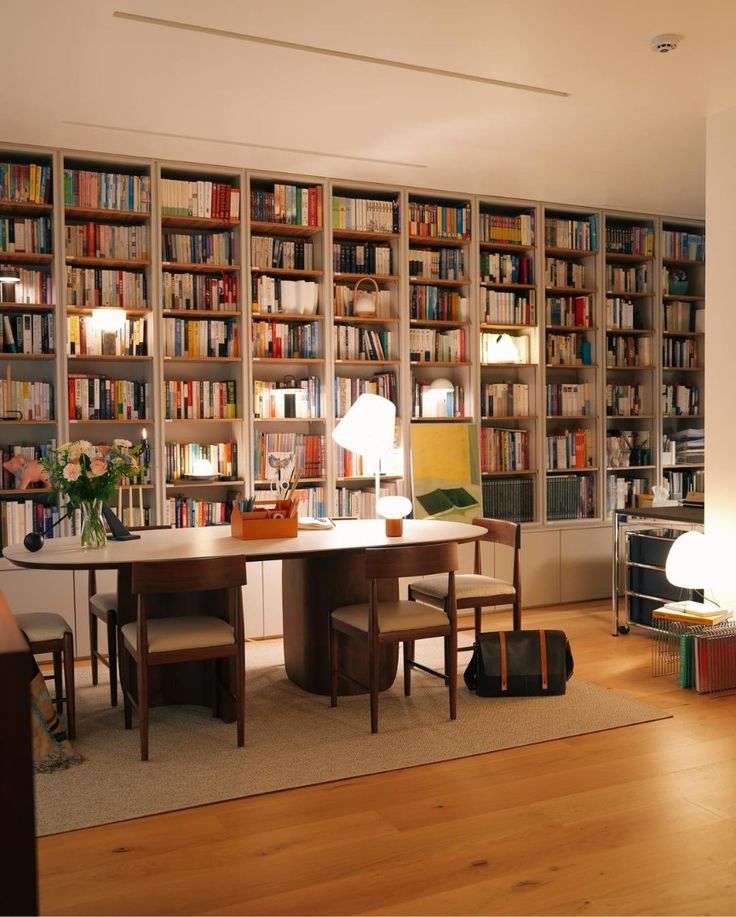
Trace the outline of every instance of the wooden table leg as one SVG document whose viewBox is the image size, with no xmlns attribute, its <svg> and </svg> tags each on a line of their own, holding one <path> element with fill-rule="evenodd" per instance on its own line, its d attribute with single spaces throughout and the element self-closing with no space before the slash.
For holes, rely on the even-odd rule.
<svg viewBox="0 0 736 917">
<path fill-rule="evenodd" d="M 315 554 L 305 558 L 282 560 L 282 581 L 284 652 L 287 676 L 297 685 L 307 691 L 322 695 L 330 695 L 329 646 L 329 615 L 337 606 L 368 601 L 368 586 L 365 575 L 365 553 L 361 552 L 336 554 Z M 340 650 L 341 668 L 364 684 L 368 683 L 367 654 L 365 648 L 355 641 L 343 640 Z M 380 691 L 389 688 L 397 675 L 398 645 L 386 645 L 381 648 L 380 668 Z M 379 599 L 389 601 L 398 600 L 398 582 L 387 580 L 380 584 Z M 356 686 L 341 680 L 340 685 L 341 694 L 364 693 Z"/>
</svg>

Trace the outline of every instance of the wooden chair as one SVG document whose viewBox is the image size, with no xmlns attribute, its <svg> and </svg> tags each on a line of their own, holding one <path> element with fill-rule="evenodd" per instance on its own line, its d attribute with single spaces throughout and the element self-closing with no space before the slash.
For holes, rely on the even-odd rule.
<svg viewBox="0 0 736 917">
<path fill-rule="evenodd" d="M 474 608 L 474 627 L 457 628 L 460 631 L 474 630 L 476 641 L 481 631 L 482 608 L 504 605 L 512 605 L 513 630 L 521 629 L 521 590 L 520 565 L 521 526 L 517 523 L 497 519 L 475 518 L 472 524 L 484 527 L 487 533 L 475 542 L 474 574 L 458 574 L 455 579 L 457 610 Z M 513 577 L 511 582 L 483 575 L 481 561 L 481 541 L 509 546 L 514 550 L 513 567 Z M 409 585 L 408 598 L 443 608 L 448 592 L 448 578 L 440 574 L 413 582 Z M 472 650 L 472 647 L 462 647 L 461 650 Z"/>
<path fill-rule="evenodd" d="M 98 685 L 98 662 L 104 665 L 110 670 L 110 688 L 111 706 L 118 706 L 118 673 L 117 592 L 98 593 L 97 589 L 96 570 L 90 570 L 88 580 L 88 611 L 90 642 L 90 653 L 92 680 L 93 685 Z M 101 653 L 98 649 L 98 636 L 97 619 L 106 625 L 107 637 L 107 654 Z M 129 531 L 167 529 L 172 526 L 143 526 L 141 527 L 131 527 Z"/>
<path fill-rule="evenodd" d="M 45 679 L 54 681 L 55 693 L 54 700 L 58 715 L 62 714 L 66 702 L 67 730 L 68 738 L 73 740 L 76 736 L 74 662 L 73 634 L 70 626 L 62 616 L 56 613 L 19 613 L 14 616 L 19 627 L 25 634 L 34 655 L 51 653 L 53 657 L 53 675 L 44 675 Z"/>
<path fill-rule="evenodd" d="M 457 627 L 454 572 L 457 568 L 457 545 L 453 543 L 390 548 L 373 548 L 366 550 L 366 576 L 370 583 L 368 603 L 338 607 L 330 614 L 331 707 L 337 706 L 338 679 L 342 677 L 370 691 L 371 732 L 376 734 L 378 726 L 379 659 L 380 645 L 388 643 L 403 643 L 404 671 L 404 695 L 411 695 L 411 669 L 416 668 L 443 679 L 449 688 L 450 719 L 456 719 L 457 673 Z M 441 612 L 425 604 L 403 600 L 387 602 L 378 600 L 378 580 L 420 575 L 442 573 L 449 590 Z M 339 633 L 367 643 L 369 684 L 365 685 L 339 671 Z M 415 640 L 438 636 L 445 638 L 445 672 L 441 673 L 414 661 Z"/>
<path fill-rule="evenodd" d="M 132 729 L 132 706 L 138 708 L 141 760 L 148 760 L 148 685 L 149 667 L 173 663 L 234 657 L 235 663 L 235 684 L 233 697 L 236 705 L 237 745 L 244 746 L 244 682 L 245 678 L 244 629 L 241 587 L 246 584 L 246 563 L 243 555 L 171 561 L 134 563 L 132 567 L 132 593 L 138 597 L 137 621 L 125 625 L 120 629 L 125 729 Z M 148 603 L 152 596 L 157 596 L 220 590 L 225 592 L 227 600 L 227 621 L 215 616 L 148 617 Z M 137 702 L 126 687 L 130 684 L 130 659 L 136 662 Z"/>
</svg>

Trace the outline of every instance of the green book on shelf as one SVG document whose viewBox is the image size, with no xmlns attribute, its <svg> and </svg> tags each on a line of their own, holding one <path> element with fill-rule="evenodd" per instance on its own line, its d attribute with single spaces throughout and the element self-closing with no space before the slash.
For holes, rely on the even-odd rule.
<svg viewBox="0 0 736 917">
<path fill-rule="evenodd" d="M 678 686 L 685 688 L 689 688 L 693 686 L 693 654 L 694 638 L 692 634 L 680 634 L 680 641 L 679 665 L 678 676 Z"/>
</svg>

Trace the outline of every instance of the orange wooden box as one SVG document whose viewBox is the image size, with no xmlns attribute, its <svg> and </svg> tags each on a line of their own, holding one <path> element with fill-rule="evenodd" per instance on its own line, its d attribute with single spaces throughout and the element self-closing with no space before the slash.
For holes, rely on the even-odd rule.
<svg viewBox="0 0 736 917">
<path fill-rule="evenodd" d="M 298 518 L 296 501 L 292 500 L 257 503 L 253 512 L 241 512 L 237 506 L 233 506 L 231 514 L 231 531 L 232 537 L 244 540 L 296 537 L 298 533 Z M 282 518 L 272 518 L 270 514 L 275 512 L 284 513 Z"/>
</svg>

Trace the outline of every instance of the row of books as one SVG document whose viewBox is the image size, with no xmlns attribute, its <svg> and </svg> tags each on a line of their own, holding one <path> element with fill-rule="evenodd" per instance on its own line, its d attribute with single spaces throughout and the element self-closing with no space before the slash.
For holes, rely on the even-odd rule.
<svg viewBox="0 0 736 917">
<path fill-rule="evenodd" d="M 23 217 L 0 217 L 0 258 L 3 254 L 14 253 L 52 253 L 52 226 L 50 218 L 44 216 L 35 218 Z"/>
<path fill-rule="evenodd" d="M 322 198 L 321 187 L 303 187 L 275 182 L 272 189 L 251 188 L 250 196 L 251 220 L 295 225 L 319 227 L 323 226 L 322 211 Z"/>
<path fill-rule="evenodd" d="M 520 293 L 503 291 L 482 287 L 480 291 L 480 309 L 483 322 L 490 323 L 527 325 L 536 323 L 536 297 L 534 289 Z"/>
<path fill-rule="evenodd" d="M 529 417 L 529 385 L 524 383 L 506 382 L 497 382 L 493 383 L 481 383 L 481 417 Z"/>
<path fill-rule="evenodd" d="M 670 497 L 673 499 L 682 499 L 689 493 L 704 493 L 705 489 L 705 472 L 701 469 L 686 469 L 682 470 L 668 469 L 663 469 L 663 476 L 670 485 Z"/>
<path fill-rule="evenodd" d="M 64 169 L 64 205 L 70 207 L 125 211 L 150 212 L 151 204 L 151 178 L 146 175 L 133 175 L 70 169 Z"/>
<path fill-rule="evenodd" d="M 606 265 L 606 290 L 613 293 L 651 292 L 651 265 L 645 264 L 624 267 L 610 264 Z"/>
<path fill-rule="evenodd" d="M 534 283 L 534 261 L 529 255 L 519 255 L 503 253 L 481 252 L 480 257 L 480 273 L 481 281 L 489 283 L 507 284 L 511 283 L 528 284 Z"/>
<path fill-rule="evenodd" d="M 165 380 L 164 385 L 164 398 L 165 416 L 166 420 L 193 419 L 234 419 L 238 416 L 237 399 L 237 385 L 235 380 L 218 381 L 193 379 L 195 380 Z"/>
<path fill-rule="evenodd" d="M 20 278 L 20 282 L 11 284 L 0 284 L 0 304 L 4 302 L 10 303 L 47 304 L 51 303 L 51 296 L 53 287 L 50 272 L 45 270 L 28 269 L 13 265 L 12 270 L 14 274 Z"/>
<path fill-rule="evenodd" d="M 376 518 L 376 505 L 375 488 L 363 490 L 347 487 L 336 488 L 337 516 L 354 516 L 360 519 L 367 519 Z M 399 482 L 382 481 L 379 487 L 379 499 L 389 496 L 399 495 Z"/>
<path fill-rule="evenodd" d="M 365 460 L 361 455 L 338 446 L 335 451 L 336 473 L 337 478 L 345 478 L 371 476 L 375 474 L 375 468 L 372 462 Z M 391 475 L 401 475 L 403 471 L 403 462 L 401 451 L 395 447 L 390 455 L 381 457 L 381 473 Z"/>
<path fill-rule="evenodd" d="M 258 236 L 254 235 L 251 240 L 251 258 L 253 267 L 262 268 L 273 268 L 307 270 L 314 269 L 313 242 L 298 240 L 286 240 L 268 236 Z"/>
<path fill-rule="evenodd" d="M 595 477 L 591 475 L 555 475 L 547 478 L 547 520 L 554 521 L 573 519 L 594 518 L 596 514 L 595 505 Z"/>
<path fill-rule="evenodd" d="M 200 500 L 189 497 L 172 495 L 168 497 L 164 504 L 164 524 L 178 528 L 194 528 L 229 524 L 232 505 L 231 500 L 223 501 L 216 501 Z"/>
<path fill-rule="evenodd" d="M 606 324 L 609 328 L 613 327 L 625 330 L 635 328 L 638 316 L 636 307 L 633 301 L 617 297 L 611 297 L 606 299 Z"/>
<path fill-rule="evenodd" d="M 239 323 L 234 320 L 207 320 L 172 318 L 163 318 L 164 354 L 170 357 L 236 357 L 240 356 Z"/>
<path fill-rule="evenodd" d="M 579 428 L 572 430 L 565 430 L 549 433 L 546 437 L 546 469 L 551 470 L 560 469 L 585 468 L 593 465 L 593 432 L 587 429 Z"/>
<path fill-rule="evenodd" d="M 272 277 L 260 273 L 252 278 L 252 304 L 254 312 L 271 313 L 286 312 L 304 314 L 313 314 L 317 312 L 319 297 L 319 285 L 316 281 L 302 280 L 288 280 Z"/>
<path fill-rule="evenodd" d="M 532 214 L 523 213 L 516 215 L 510 215 L 485 212 L 481 211 L 479 219 L 479 228 L 480 242 L 494 242 L 506 244 L 515 244 L 531 246 L 535 245 L 534 236 L 534 219 Z"/>
<path fill-rule="evenodd" d="M 483 332 L 480 336 L 480 363 L 489 365 L 496 364 L 514 363 L 525 364 L 530 362 L 530 338 L 524 334 L 501 334 L 494 332 Z"/>
<path fill-rule="evenodd" d="M 334 311 L 336 316 L 353 316 L 353 304 L 355 296 L 354 287 L 346 284 L 336 283 L 334 287 Z M 375 303 L 377 317 L 387 318 L 391 316 L 391 291 L 383 289 L 375 291 L 361 288 L 360 295 L 369 295 Z"/>
<path fill-rule="evenodd" d="M 732 622 L 728 624 L 729 614 L 727 613 L 718 626 L 702 626 L 680 633 L 679 640 L 678 686 L 686 688 L 692 688 L 698 693 L 732 692 L 736 687 L 736 628 Z"/>
<path fill-rule="evenodd" d="M 50 202 L 51 194 L 51 166 L 34 163 L 20 163 L 0 162 L 0 201 L 9 201 L 17 203 L 28 203 L 41 204 Z"/>
<path fill-rule="evenodd" d="M 369 378 L 335 377 L 334 382 L 334 409 L 336 418 L 341 418 L 362 393 L 375 394 L 388 399 L 397 405 L 398 392 L 396 374 L 391 371 L 375 373 Z"/>
<path fill-rule="evenodd" d="M 648 367 L 652 365 L 652 347 L 651 336 L 628 336 L 620 334 L 607 334 L 607 341 L 606 358 L 608 367 Z"/>
<path fill-rule="evenodd" d="M 339 195 L 332 195 L 332 228 L 366 232 L 398 233 L 400 229 L 399 214 L 399 202 L 397 197 L 390 200 L 383 200 L 347 197 Z"/>
<path fill-rule="evenodd" d="M 165 444 L 165 458 L 166 478 L 167 482 L 175 482 L 192 476 L 195 464 L 201 460 L 205 460 L 209 462 L 212 468 L 212 474 L 216 475 L 225 480 L 234 480 L 238 478 L 238 448 L 236 442 L 210 443 L 206 444 L 198 443 L 175 442 Z"/>
<path fill-rule="evenodd" d="M 546 333 L 546 362 L 548 366 L 572 366 L 591 365 L 593 361 L 593 349 L 591 340 L 581 333 L 574 332 L 566 334 L 558 334 Z"/>
<path fill-rule="evenodd" d="M 614 254 L 640 255 L 644 257 L 652 257 L 654 253 L 654 229 L 649 226 L 623 226 L 615 224 L 607 223 L 606 228 L 606 253 Z"/>
<path fill-rule="evenodd" d="M 49 443 L 35 444 L 17 444 L 3 445 L 0 456 L 0 465 L 1 485 L 2 489 L 16 489 L 22 467 L 17 473 L 6 466 L 17 456 L 21 456 L 26 462 L 46 458 L 56 447 L 56 440 L 52 439 Z"/>
<path fill-rule="evenodd" d="M 482 482 L 483 515 L 487 518 L 495 518 L 522 523 L 534 521 L 534 479 L 530 477 L 519 477 L 511 479 L 505 478 L 487 479 Z"/>
<path fill-rule="evenodd" d="M 325 466 L 325 445 L 324 436 L 320 434 L 288 433 L 277 432 L 262 432 L 255 437 L 254 450 L 254 472 L 256 480 L 277 480 L 280 460 L 294 456 L 290 466 L 299 471 L 302 477 L 308 478 L 323 477 Z"/>
<path fill-rule="evenodd" d="M 455 290 L 428 285 L 424 286 L 410 285 L 410 318 L 415 320 L 467 321 L 469 313 L 468 299 Z"/>
<path fill-rule="evenodd" d="M 91 257 L 117 259 L 146 260 L 150 258 L 149 230 L 146 225 L 118 225 L 89 221 L 83 224 L 67 223 L 65 227 L 65 252 L 68 257 Z"/>
<path fill-rule="evenodd" d="M 465 417 L 465 391 L 462 385 L 455 383 L 452 389 L 448 390 L 443 389 L 439 390 L 433 389 L 431 381 L 425 381 L 412 377 L 412 416 L 415 419 L 447 417 Z"/>
<path fill-rule="evenodd" d="M 545 217 L 545 247 L 558 248 L 575 250 L 583 252 L 593 252 L 598 250 L 598 219 L 596 214 L 578 219 L 573 219 Z"/>
<path fill-rule="evenodd" d="M 392 359 L 392 333 L 385 329 L 373 329 L 343 325 L 339 325 L 335 327 L 334 342 L 334 355 L 336 359 L 353 360 L 382 361 Z"/>
<path fill-rule="evenodd" d="M 690 338 L 665 338 L 662 343 L 662 362 L 663 368 L 698 368 L 698 345 L 697 340 Z"/>
<path fill-rule="evenodd" d="M 318 376 L 309 376 L 293 383 L 300 391 L 287 393 L 283 391 L 284 383 L 255 379 L 253 383 L 253 399 L 252 412 L 255 419 L 272 418 L 318 418 L 322 416 L 321 383 Z"/>
<path fill-rule="evenodd" d="M 700 388 L 696 386 L 690 386 L 679 384 L 663 384 L 661 388 L 661 402 L 662 412 L 666 414 L 689 415 L 698 415 L 700 411 Z"/>
<path fill-rule="evenodd" d="M 649 480 L 645 477 L 624 476 L 612 474 L 608 476 L 606 484 L 606 511 L 609 516 L 614 510 L 633 509 L 638 506 L 639 497 L 649 491 Z"/>
<path fill-rule="evenodd" d="M 506 472 L 530 470 L 529 442 L 529 434 L 527 430 L 509 429 L 504 429 L 487 426 L 482 426 L 480 432 L 480 460 L 482 473 Z"/>
<path fill-rule="evenodd" d="M 0 417 L 16 417 L 21 420 L 45 421 L 55 419 L 54 402 L 54 387 L 52 383 L 40 381 L 26 381 L 3 378 L 0 382 Z"/>
<path fill-rule="evenodd" d="M 408 269 L 410 277 L 434 279 L 455 280 L 463 279 L 466 275 L 465 270 L 465 254 L 463 248 L 442 248 L 440 249 L 410 249 Z"/>
<path fill-rule="evenodd" d="M 234 265 L 237 261 L 237 247 L 233 232 L 227 231 L 218 233 L 211 232 L 201 233 L 182 233 L 164 232 L 162 240 L 162 258 L 164 262 L 173 262 L 197 264 Z"/>
<path fill-rule="evenodd" d="M 703 234 L 681 231 L 664 230 L 662 234 L 662 257 L 679 260 L 700 261 L 705 261 L 705 238 Z"/>
<path fill-rule="evenodd" d="M 393 274 L 393 259 L 390 245 L 382 243 L 371 243 L 335 242 L 332 247 L 333 259 L 333 270 L 337 273 L 349 273 L 387 275 Z"/>
<path fill-rule="evenodd" d="M 315 359 L 321 357 L 321 328 L 319 322 L 303 323 L 284 323 L 265 321 L 251 324 L 252 352 L 254 357 L 263 358 L 297 358 Z"/>
<path fill-rule="evenodd" d="M 625 383 L 621 384 L 606 384 L 606 415 L 614 417 L 624 417 L 637 416 L 644 413 L 643 406 L 644 387 L 637 383 Z"/>
<path fill-rule="evenodd" d="M 409 333 L 409 343 L 410 361 L 415 362 L 462 362 L 467 359 L 466 338 L 466 330 L 461 328 L 444 331 L 422 328 L 410 328 Z"/>
<path fill-rule="evenodd" d="M 7 353 L 42 354 L 53 354 L 55 350 L 55 321 L 52 313 L 27 313 L 15 312 L 9 313 L 2 313 L 2 321 L 0 325 L 0 351 Z"/>
<path fill-rule="evenodd" d="M 423 203 L 409 201 L 409 232 L 411 236 L 422 236 L 434 238 L 465 240 L 470 238 L 471 225 L 470 204 L 453 205 L 449 204 Z"/>
<path fill-rule="evenodd" d="M 546 415 L 552 417 L 577 416 L 591 416 L 595 389 L 592 383 L 549 383 L 546 387 Z"/>
<path fill-rule="evenodd" d="M 122 328 L 116 332 L 102 331 L 91 316 L 67 316 L 67 353 L 72 356 L 89 355 L 124 356 L 148 356 L 148 334 L 147 323 L 144 319 L 126 320 Z"/>
<path fill-rule="evenodd" d="M 164 309 L 207 310 L 229 312 L 238 310 L 238 273 L 225 273 L 217 275 L 195 273 L 197 274 L 163 271 L 162 276 L 162 305 Z"/>
<path fill-rule="evenodd" d="M 593 327 L 595 323 L 594 318 L 594 307 L 590 295 L 579 295 L 577 296 L 566 296 L 558 297 L 549 295 L 546 299 L 546 323 L 551 326 L 561 325 L 583 327 Z"/>
<path fill-rule="evenodd" d="M 92 307 L 104 305 L 140 309 L 148 307 L 146 276 L 144 272 L 66 266 L 66 302 L 68 306 Z"/>
<path fill-rule="evenodd" d="M 663 330 L 670 332 L 694 332 L 698 330 L 698 313 L 697 304 L 693 302 L 675 300 L 663 302 Z"/>
<path fill-rule="evenodd" d="M 59 521 L 60 516 L 58 507 L 29 499 L 21 501 L 0 501 L 0 527 L 2 534 L 2 549 L 10 545 L 22 543 L 26 534 L 33 531 L 38 531 L 48 538 L 59 537 L 60 533 L 59 527 L 53 528 L 54 524 Z"/>
<path fill-rule="evenodd" d="M 70 373 L 68 377 L 68 416 L 70 420 L 147 420 L 153 415 L 153 402 L 151 398 L 151 387 L 149 383 L 135 380 L 110 379 L 102 375 Z"/>
<path fill-rule="evenodd" d="M 585 276 L 586 270 L 585 266 L 565 259 L 545 258 L 545 285 L 549 288 L 566 288 L 581 289 L 586 287 Z"/>
<path fill-rule="evenodd" d="M 161 211 L 163 215 L 169 215 L 238 221 L 240 212 L 240 190 L 229 183 L 203 180 L 183 180 L 162 178 L 160 186 L 161 198 Z"/>
</svg>

